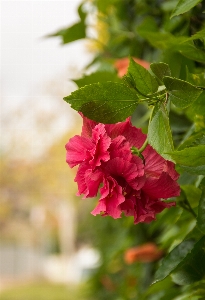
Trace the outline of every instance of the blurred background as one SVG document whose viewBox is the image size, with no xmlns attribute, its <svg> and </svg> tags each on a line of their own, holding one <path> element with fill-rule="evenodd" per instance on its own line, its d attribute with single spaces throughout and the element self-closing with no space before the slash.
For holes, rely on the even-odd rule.
<svg viewBox="0 0 205 300">
<path fill-rule="evenodd" d="M 77 41 L 67 47 L 62 47 L 60 39 L 52 39 L 47 37 L 50 33 L 77 22 L 79 18 L 77 11 L 80 1 L 1 1 L 1 130 L 0 147 L 1 161 L 0 233 L 0 294 L 7 292 L 13 287 L 26 285 L 28 289 L 24 296 L 24 290 L 6 296 L 2 294 L 1 299 L 68 299 L 68 291 L 57 286 L 50 285 L 46 282 L 58 284 L 78 284 L 82 279 L 86 268 L 92 268 L 98 259 L 98 254 L 87 245 L 78 245 L 76 234 L 78 217 L 77 213 L 76 188 L 73 182 L 75 171 L 69 169 L 65 162 L 65 150 L 64 146 L 71 136 L 80 132 L 81 126 L 80 118 L 63 100 L 64 96 L 68 95 L 78 86 L 68 79 L 80 77 L 83 69 L 90 61 L 93 55 L 88 50 L 84 40 Z M 34 287 L 33 282 L 42 282 Z M 48 291 L 56 286 L 56 291 Z"/>
</svg>

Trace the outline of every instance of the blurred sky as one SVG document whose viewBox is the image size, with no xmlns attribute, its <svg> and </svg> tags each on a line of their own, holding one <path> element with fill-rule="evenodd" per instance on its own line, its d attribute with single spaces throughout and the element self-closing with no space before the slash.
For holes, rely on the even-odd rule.
<svg viewBox="0 0 205 300">
<path fill-rule="evenodd" d="M 12 128 L 19 132 L 23 130 L 28 137 L 32 139 L 33 149 L 33 154 L 38 149 L 42 141 L 38 142 L 35 135 L 34 124 L 32 119 L 35 113 L 36 107 L 39 107 L 42 111 L 55 109 L 55 105 L 46 91 L 45 85 L 55 81 L 57 85 L 57 91 L 60 90 L 59 99 L 67 95 L 77 87 L 69 83 L 68 79 L 77 76 L 72 74 L 72 70 L 82 70 L 85 65 L 91 60 L 92 56 L 87 50 L 85 46 L 85 40 L 77 41 L 67 45 L 61 46 L 61 42 L 60 38 L 45 38 L 45 36 L 62 28 L 74 24 L 78 19 L 77 8 L 81 1 L 78 0 L 56 1 L 43 0 L 39 1 L 14 1 L 3 0 L 1 3 L 1 115 L 3 120 L 13 113 L 18 107 L 24 107 L 23 122 L 13 120 L 12 126 L 10 121 L 1 123 L 1 143 L 8 144 L 8 138 L 10 133 L 14 134 Z M 55 125 L 53 130 L 57 131 L 63 131 L 62 127 L 68 126 L 69 122 L 68 114 L 61 118 L 61 123 Z M 66 105 L 62 99 L 62 106 Z"/>
</svg>

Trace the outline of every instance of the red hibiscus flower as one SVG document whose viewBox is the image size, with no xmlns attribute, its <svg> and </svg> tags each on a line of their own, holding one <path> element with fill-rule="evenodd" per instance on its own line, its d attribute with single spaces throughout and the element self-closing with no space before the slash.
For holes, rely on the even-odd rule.
<svg viewBox="0 0 205 300">
<path fill-rule="evenodd" d="M 116 124 L 104 124 L 95 122 L 88 119 L 82 115 L 83 121 L 83 126 L 81 136 L 73 136 L 66 145 L 67 154 L 66 160 L 70 167 L 79 166 L 75 180 L 78 185 L 78 195 L 84 194 L 84 198 L 97 196 L 100 191 L 100 198 L 98 204 L 92 212 L 93 215 L 102 214 L 102 216 L 111 216 L 114 218 L 120 218 L 122 211 L 127 216 L 133 216 L 135 224 L 142 222 L 148 223 L 155 219 L 155 215 L 164 209 L 175 205 L 175 202 L 165 202 L 162 200 L 180 195 L 180 188 L 176 181 L 179 174 L 175 171 L 173 163 L 164 159 L 148 144 L 142 153 L 144 160 L 131 152 L 132 147 L 140 148 L 146 140 L 146 135 L 141 132 L 141 130 L 131 125 L 130 117 L 124 122 L 120 122 Z"/>
</svg>

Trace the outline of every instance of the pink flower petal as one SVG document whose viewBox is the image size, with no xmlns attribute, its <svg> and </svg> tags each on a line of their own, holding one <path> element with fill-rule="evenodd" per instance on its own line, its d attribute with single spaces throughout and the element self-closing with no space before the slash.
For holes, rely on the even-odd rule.
<svg viewBox="0 0 205 300">
<path fill-rule="evenodd" d="M 125 158 L 126 156 L 126 160 L 130 161 L 132 158 L 132 154 L 131 152 L 129 143 L 126 140 L 124 136 L 119 136 L 115 138 L 112 141 L 109 149 L 110 153 L 110 159 L 117 157 Z"/>
<path fill-rule="evenodd" d="M 83 120 L 83 123 L 81 135 L 82 137 L 91 138 L 92 134 L 92 131 L 94 128 L 98 123 L 85 117 L 81 112 L 78 113 L 82 116 Z"/>
<path fill-rule="evenodd" d="M 75 178 L 75 180 L 78 184 L 78 190 L 79 190 L 77 195 L 84 194 L 84 198 L 90 197 L 94 197 L 97 195 L 100 183 L 103 181 L 103 173 L 99 170 L 95 170 L 94 173 L 92 169 L 89 169 L 89 165 L 85 164 L 82 164 L 79 168 L 77 174 Z"/>
<path fill-rule="evenodd" d="M 159 177 L 163 171 L 165 167 L 166 163 L 166 160 L 162 157 L 149 145 L 148 144 L 146 148 L 143 152 L 142 155 L 144 156 L 145 162 L 145 172 L 147 177 Z"/>
<path fill-rule="evenodd" d="M 131 123 L 130 118 L 127 118 L 126 121 L 117 123 L 115 124 L 106 124 L 105 127 L 108 134 L 112 139 L 120 135 L 124 136 L 129 143 L 131 147 L 134 146 L 138 148 L 140 148 L 146 139 L 146 135 L 142 133 L 141 129 L 134 127 Z"/>
<path fill-rule="evenodd" d="M 129 184 L 135 188 L 135 189 L 139 189 L 143 186 L 144 182 L 145 181 L 138 180 L 138 177 L 142 177 L 144 174 L 144 166 L 142 161 L 140 158 L 136 157 L 136 163 L 133 163 L 119 157 L 117 157 L 108 161 L 106 165 L 106 172 L 108 173 L 119 182 L 121 186 L 123 186 L 127 184 Z"/>
<path fill-rule="evenodd" d="M 69 165 L 71 168 L 81 163 L 87 158 L 88 154 L 88 150 L 90 150 L 93 148 L 93 144 L 90 140 L 80 136 L 77 135 L 72 138 L 69 141 L 65 146 L 66 150 L 67 150 L 66 157 L 66 161 Z"/>
<path fill-rule="evenodd" d="M 166 199 L 171 197 L 175 197 L 180 195 L 180 188 L 177 182 L 172 179 L 167 173 L 163 172 L 162 172 L 161 176 L 157 179 L 158 178 L 147 178 L 147 179 L 143 187 L 143 190 L 149 195 L 154 198 L 162 198 Z"/>
<path fill-rule="evenodd" d="M 99 124 L 95 126 L 95 127 L 92 131 L 92 139 L 93 143 L 95 146 L 90 153 L 91 153 L 92 157 L 92 160 L 90 160 L 90 164 L 93 168 L 101 165 L 101 161 L 108 161 L 110 157 L 110 155 L 108 151 L 108 149 L 111 143 L 111 140 L 106 133 L 105 129 L 104 124 Z"/>
<path fill-rule="evenodd" d="M 109 215 L 115 219 L 120 218 L 121 214 L 121 209 L 120 211 L 119 205 L 125 200 L 123 195 L 122 194 L 122 189 L 112 177 L 108 177 L 105 181 L 104 179 L 104 185 L 101 189 L 101 199 L 100 197 L 99 203 L 96 207 L 91 213 L 94 215 L 99 214 L 103 211 L 104 215 Z"/>
<path fill-rule="evenodd" d="M 166 172 L 170 175 L 173 180 L 177 180 L 179 178 L 179 174 L 176 172 L 174 163 L 170 161 L 166 161 L 166 163 L 164 167 L 164 172 Z"/>
</svg>

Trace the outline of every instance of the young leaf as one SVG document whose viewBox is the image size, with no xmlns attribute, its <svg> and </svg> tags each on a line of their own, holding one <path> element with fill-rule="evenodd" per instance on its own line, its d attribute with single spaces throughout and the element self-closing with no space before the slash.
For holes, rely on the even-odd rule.
<svg viewBox="0 0 205 300">
<path fill-rule="evenodd" d="M 180 151 L 176 151 L 169 154 L 173 160 L 189 173 L 201 175 L 205 175 L 205 145 L 198 145 L 198 146 L 186 148 Z"/>
<path fill-rule="evenodd" d="M 158 85 L 157 81 L 145 68 L 138 64 L 131 58 L 130 59 L 130 63 L 128 69 L 128 73 L 127 75 L 133 79 L 136 87 L 138 91 L 144 95 L 152 94 L 156 92 L 158 89 Z"/>
<path fill-rule="evenodd" d="M 157 63 L 152 63 L 150 66 L 150 67 L 152 71 L 160 80 L 160 81 L 164 82 L 163 81 L 164 76 L 171 76 L 171 72 L 169 67 L 170 66 L 165 63 L 161 62 Z"/>
<path fill-rule="evenodd" d="M 189 83 L 185 81 L 171 77 L 165 76 L 163 80 L 166 87 L 169 93 L 170 100 L 172 101 L 175 106 L 181 108 L 185 108 L 191 105 L 199 96 L 202 92 L 202 90 L 197 88 Z"/>
<path fill-rule="evenodd" d="M 205 234 L 205 179 L 203 179 L 200 185 L 200 187 L 202 191 L 201 197 L 199 202 L 198 211 L 197 224 L 200 230 Z"/>
<path fill-rule="evenodd" d="M 148 141 L 151 146 L 161 155 L 166 159 L 167 159 L 171 160 L 171 156 L 166 152 L 170 152 L 174 150 L 172 136 L 170 127 L 169 122 L 168 114 L 164 105 L 159 106 L 161 107 L 156 106 L 153 112 L 153 116 L 149 126 L 148 129 Z"/>
<path fill-rule="evenodd" d="M 103 83 L 95 83 L 84 87 L 71 93 L 71 95 L 64 98 L 66 102 L 70 103 L 72 108 L 83 113 L 87 117 L 98 122 L 107 123 L 114 123 L 125 120 L 129 116 L 133 113 L 138 103 L 138 97 L 135 91 L 130 89 L 125 85 L 120 83 L 108 82 Z"/>
<path fill-rule="evenodd" d="M 176 6 L 172 13 L 171 18 L 180 14 L 182 14 L 188 11 L 202 1 L 203 0 L 179 0 L 179 1 Z"/>
<path fill-rule="evenodd" d="M 190 239 L 192 240 L 186 240 L 184 241 L 173 249 L 162 261 L 155 275 L 155 279 L 153 283 L 156 283 L 164 279 L 169 275 L 183 262 L 186 257 L 194 247 L 194 240 Z"/>
</svg>

